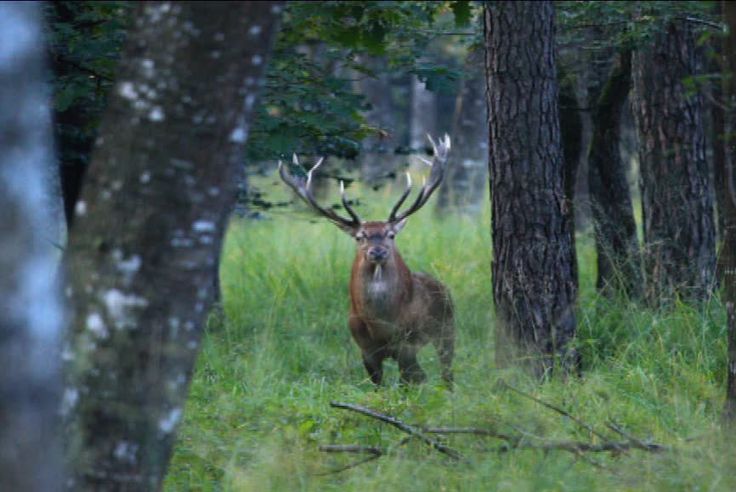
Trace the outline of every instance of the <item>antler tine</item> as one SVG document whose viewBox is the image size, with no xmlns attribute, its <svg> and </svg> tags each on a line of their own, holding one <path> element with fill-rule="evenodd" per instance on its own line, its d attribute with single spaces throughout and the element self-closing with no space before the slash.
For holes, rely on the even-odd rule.
<svg viewBox="0 0 736 492">
<path fill-rule="evenodd" d="M 350 205 L 346 195 L 345 190 L 344 182 L 340 179 L 340 186 L 341 200 L 344 207 L 353 220 L 353 221 L 357 223 L 361 223 L 361 220 L 357 214 Z"/>
<path fill-rule="evenodd" d="M 314 197 L 310 188 L 313 174 L 322 163 L 324 158 L 321 158 L 305 176 L 296 176 L 289 171 L 286 166 L 280 160 L 278 163 L 279 174 L 283 181 L 291 188 L 306 202 L 316 211 L 337 225 L 343 227 L 352 228 L 361 223 L 359 218 L 352 209 L 348 210 L 351 216 L 350 220 L 339 215 L 332 210 L 323 207 L 319 205 Z M 298 166 L 298 159 L 294 153 L 293 160 L 294 164 Z"/>
<path fill-rule="evenodd" d="M 430 167 L 432 166 L 432 162 L 420 156 L 417 156 L 418 159 L 425 164 Z"/>
<path fill-rule="evenodd" d="M 411 192 L 412 184 L 410 173 L 406 171 L 406 177 L 407 185 L 404 191 L 399 199 L 392 209 L 388 218 L 388 222 L 394 222 L 396 218 L 396 215 L 402 205 Z"/>
<path fill-rule="evenodd" d="M 434 141 L 430 135 L 426 135 L 433 147 L 434 154 L 431 165 L 432 168 L 428 180 L 424 182 L 419 194 L 411 206 L 401 214 L 397 214 L 399 207 L 395 207 L 391 215 L 390 222 L 398 222 L 406 218 L 420 209 L 427 202 L 434 191 L 440 184 L 444 177 L 444 173 L 451 144 L 449 135 L 445 134 L 444 138 L 440 138 L 438 144 Z"/>
<path fill-rule="evenodd" d="M 426 135 L 432 146 L 433 150 L 433 155 L 437 155 L 438 154 L 437 150 L 437 146 L 435 142 L 432 138 L 430 134 L 428 134 Z"/>
<path fill-rule="evenodd" d="M 310 186 L 313 174 L 319 167 L 322 163 L 324 159 L 324 157 L 320 157 L 320 158 L 317 163 L 313 166 L 307 174 L 307 177 L 306 188 L 309 188 Z M 296 153 L 295 156 L 296 158 Z"/>
</svg>

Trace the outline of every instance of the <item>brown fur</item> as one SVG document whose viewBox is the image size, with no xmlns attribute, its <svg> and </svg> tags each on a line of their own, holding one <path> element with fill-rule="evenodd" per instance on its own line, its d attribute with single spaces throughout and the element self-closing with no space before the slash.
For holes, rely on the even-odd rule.
<svg viewBox="0 0 736 492">
<path fill-rule="evenodd" d="M 349 323 L 352 335 L 362 352 L 364 364 L 373 382 L 380 385 L 382 378 L 382 364 L 384 359 L 392 358 L 398 361 L 402 382 L 423 382 L 426 378 L 416 359 L 418 350 L 428 343 L 432 343 L 438 352 L 442 368 L 442 378 L 451 384 L 452 380 L 451 364 L 454 352 L 454 336 L 453 305 L 448 291 L 442 283 L 427 274 L 410 272 L 396 248 L 393 237 L 404 225 L 379 222 L 366 222 L 353 234 L 359 242 L 350 280 L 351 309 Z M 380 277 L 376 273 L 377 264 L 369 258 L 370 250 L 377 248 L 388 251 L 388 256 L 381 266 Z"/>
</svg>

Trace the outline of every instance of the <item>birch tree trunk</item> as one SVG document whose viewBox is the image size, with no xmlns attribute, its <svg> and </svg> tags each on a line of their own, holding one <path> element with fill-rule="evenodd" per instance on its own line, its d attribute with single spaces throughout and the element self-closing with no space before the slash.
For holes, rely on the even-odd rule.
<svg viewBox="0 0 736 492">
<path fill-rule="evenodd" d="M 684 21 L 672 21 L 665 32 L 657 35 L 652 46 L 635 52 L 633 62 L 635 105 L 634 114 L 639 135 L 642 201 L 644 222 L 644 258 L 647 277 L 647 298 L 654 304 L 670 301 L 677 296 L 693 300 L 705 299 L 713 290 L 715 263 L 715 229 L 711 188 L 705 154 L 702 95 L 687 93 L 683 80 L 698 73 L 699 60 L 692 27 Z"/>
<path fill-rule="evenodd" d="M 59 360 L 62 311 L 56 280 L 58 252 L 53 247 L 47 232 L 53 230 L 54 222 L 48 206 L 52 192 L 48 172 L 54 165 L 51 149 L 52 136 L 49 103 L 44 85 L 43 46 L 40 5 L 35 3 L 7 2 L 0 5 L 0 150 L 0 491 L 52 491 L 61 489 L 62 480 L 57 418 L 61 381 Z"/>
<path fill-rule="evenodd" d="M 576 323 L 574 308 L 577 293 L 574 280 L 570 223 L 567 219 L 563 183 L 564 162 L 561 142 L 554 40 L 554 5 L 548 1 L 535 2 L 490 2 L 486 4 L 485 19 L 486 62 L 490 129 L 490 151 L 489 162 L 492 210 L 493 261 L 492 266 L 494 299 L 496 308 L 496 359 L 501 366 L 511 362 L 526 364 L 537 374 L 547 372 L 560 355 L 567 368 L 578 358 L 567 346 L 575 335 Z"/>
<path fill-rule="evenodd" d="M 152 2 L 137 5 L 132 29 L 120 63 L 118 79 L 104 119 L 80 201 L 67 256 L 74 323 L 65 351 L 68 377 L 65 392 L 70 479 L 67 483 L 70 490 L 158 490 L 167 467 L 213 293 L 213 280 L 227 216 L 232 207 L 249 126 L 281 9 L 280 2 Z"/>
</svg>

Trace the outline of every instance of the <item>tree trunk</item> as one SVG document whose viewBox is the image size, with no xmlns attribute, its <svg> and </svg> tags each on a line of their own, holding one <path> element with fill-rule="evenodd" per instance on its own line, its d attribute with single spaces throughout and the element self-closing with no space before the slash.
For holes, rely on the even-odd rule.
<svg viewBox="0 0 736 492">
<path fill-rule="evenodd" d="M 589 189 L 594 222 L 597 257 L 597 288 L 606 293 L 620 292 L 634 299 L 641 295 L 641 267 L 635 221 L 626 170 L 619 149 L 621 138 L 621 117 L 631 86 L 631 51 L 620 53 L 611 73 L 596 102 L 593 115 L 594 125 L 593 137 L 589 151 Z"/>
<path fill-rule="evenodd" d="M 437 99 L 436 94 L 426 88 L 425 83 L 420 81 L 417 76 L 412 76 L 411 83 L 411 108 L 410 131 L 410 146 L 413 152 L 419 152 L 422 150 L 429 150 L 429 144 L 427 141 L 427 134 L 433 135 L 437 135 Z"/>
<path fill-rule="evenodd" d="M 564 193 L 564 166 L 558 110 L 558 93 L 554 43 L 554 8 L 552 2 L 488 2 L 485 13 L 486 66 L 488 81 L 488 99 L 490 130 L 490 152 L 489 161 L 492 213 L 493 261 L 492 265 L 494 298 L 497 316 L 496 357 L 500 366 L 512 361 L 526 364 L 537 374 L 550 370 L 556 357 L 562 356 L 565 367 L 577 362 L 577 356 L 568 346 L 575 334 L 575 310 L 576 291 L 571 254 L 571 233 Z"/>
<path fill-rule="evenodd" d="M 279 2 L 152 2 L 137 5 L 132 29 L 120 65 L 119 76 L 100 130 L 100 135 L 77 210 L 76 225 L 71 235 L 67 260 L 72 281 L 69 290 L 74 308 L 73 328 L 68 341 L 67 424 L 70 490 L 158 490 L 167 467 L 213 292 L 213 279 L 228 212 L 232 209 L 248 129 L 282 6 Z"/>
<path fill-rule="evenodd" d="M 572 79 L 563 74 L 559 77 L 560 85 L 558 103 L 559 103 L 561 135 L 564 161 L 563 186 L 566 205 L 568 212 L 564 218 L 569 222 L 568 227 L 571 233 L 570 263 L 573 269 L 573 279 L 577 289 L 578 283 L 578 274 L 576 248 L 575 223 L 575 197 L 576 181 L 580 158 L 582 153 L 583 125 L 575 89 L 575 85 Z"/>
<path fill-rule="evenodd" d="M 0 5 L 0 143 L 0 273 L 0 491 L 52 491 L 61 489 L 62 478 L 57 419 L 61 382 L 59 358 L 62 312 L 56 279 L 58 253 L 49 242 L 46 233 L 55 224 L 46 202 L 52 191 L 47 174 L 54 164 L 51 149 L 52 140 L 49 104 L 46 94 L 40 5 L 35 3 L 9 2 Z"/>
<path fill-rule="evenodd" d="M 728 190 L 726 168 L 726 118 L 725 109 L 723 105 L 724 93 L 720 79 L 716 80 L 711 86 L 711 95 L 715 103 L 711 104 L 711 119 L 713 131 L 712 142 L 712 150 L 713 168 L 717 215 L 717 238 L 722 243 L 725 233 L 724 212 L 727 206 L 727 201 L 730 200 Z M 711 71 L 715 73 L 722 73 L 726 70 L 718 62 L 714 62 Z M 717 49 L 717 60 L 721 60 L 720 49 Z"/>
<path fill-rule="evenodd" d="M 684 21 L 672 21 L 665 32 L 657 35 L 652 46 L 635 53 L 633 63 L 635 99 L 635 116 L 639 138 L 642 200 L 644 223 L 645 269 L 647 276 L 647 297 L 653 304 L 671 300 L 676 296 L 693 300 L 705 299 L 711 293 L 714 282 L 715 252 L 715 231 L 710 183 L 705 155 L 702 113 L 702 97 L 698 94 L 688 94 L 683 84 L 683 80 L 696 74 L 699 62 L 692 27 Z"/>
<path fill-rule="evenodd" d="M 361 174 L 361 181 L 372 186 L 379 186 L 385 183 L 387 179 L 396 173 L 398 167 L 407 160 L 405 155 L 397 155 L 395 149 L 409 146 L 409 124 L 411 109 L 409 100 L 410 92 L 410 78 L 398 76 L 385 70 L 386 59 L 371 57 L 365 59 L 365 64 L 377 73 L 377 77 L 365 77 L 354 84 L 355 90 L 363 94 L 371 108 L 365 113 L 366 122 L 370 125 L 381 129 L 380 135 L 364 139 L 363 148 L 358 158 Z M 402 102 L 408 107 L 402 108 L 398 106 Z"/>
<path fill-rule="evenodd" d="M 485 98 L 485 79 L 483 67 L 483 50 L 475 49 L 468 54 L 464 69 L 466 76 L 461 82 L 460 90 L 457 96 L 452 127 L 453 157 L 444 184 L 438 191 L 438 198 L 436 208 L 440 213 L 453 212 L 470 215 L 478 215 L 482 211 L 484 184 L 487 177 L 488 142 L 487 104 Z"/>
<path fill-rule="evenodd" d="M 724 232 L 722 251 L 719 260 L 722 274 L 723 296 L 728 312 L 727 334 L 728 340 L 727 369 L 727 385 L 724 415 L 727 422 L 733 425 L 736 421 L 736 319 L 734 308 L 736 301 L 736 188 L 734 162 L 736 141 L 732 137 L 725 146 L 724 177 L 727 184 L 725 192 L 726 196 L 719 211 L 723 218 Z M 729 27 L 729 33 L 723 42 L 724 67 L 727 75 L 723 88 L 727 103 L 726 128 L 733 128 L 736 121 L 736 111 L 734 111 L 736 99 L 736 81 L 733 76 L 736 72 L 736 5 L 731 2 L 723 1 L 721 6 L 725 22 Z"/>
</svg>

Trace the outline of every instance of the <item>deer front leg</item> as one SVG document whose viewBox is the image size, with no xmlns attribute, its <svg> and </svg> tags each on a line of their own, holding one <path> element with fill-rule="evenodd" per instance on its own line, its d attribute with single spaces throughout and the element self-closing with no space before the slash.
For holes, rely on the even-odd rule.
<svg viewBox="0 0 736 492">
<path fill-rule="evenodd" d="M 397 360 L 399 368 L 401 381 L 405 383 L 423 383 L 426 379 L 426 375 L 419 365 L 417 359 L 417 349 L 411 346 L 403 346 L 398 349 L 397 354 Z"/>
<path fill-rule="evenodd" d="M 371 338 L 367 327 L 363 321 L 352 313 L 349 319 L 349 327 L 354 340 L 361 349 L 363 362 L 372 382 L 377 385 L 381 384 L 383 372 L 382 367 L 384 358 L 386 357 L 386 351 L 384 347 L 378 346 Z"/>
<path fill-rule="evenodd" d="M 383 373 L 383 353 L 369 353 L 363 352 L 362 356 L 364 365 L 369 375 L 372 382 L 377 386 L 381 384 Z"/>
</svg>

